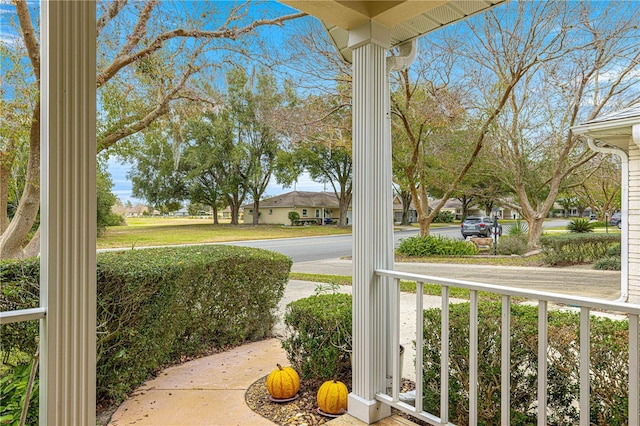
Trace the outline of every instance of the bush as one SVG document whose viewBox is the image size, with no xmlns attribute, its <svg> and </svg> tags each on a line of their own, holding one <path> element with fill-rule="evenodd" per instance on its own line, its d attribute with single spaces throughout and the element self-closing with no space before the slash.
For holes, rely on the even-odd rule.
<svg viewBox="0 0 640 426">
<path fill-rule="evenodd" d="M 619 243 L 617 244 L 613 244 L 608 247 L 605 254 L 606 256 L 611 257 L 616 256 L 620 257 L 622 253 L 621 250 L 621 244 Z"/>
<path fill-rule="evenodd" d="M 455 220 L 455 215 L 452 213 L 448 211 L 440 211 L 434 218 L 432 222 L 435 223 L 451 223 Z"/>
<path fill-rule="evenodd" d="M 298 212 L 294 211 L 290 211 L 288 214 L 288 218 L 290 221 L 292 226 L 293 225 L 300 219 L 300 216 Z"/>
<path fill-rule="evenodd" d="M 529 226 L 527 222 L 518 220 L 510 224 L 505 225 L 507 235 L 512 236 L 519 236 L 528 234 Z"/>
<path fill-rule="evenodd" d="M 166 364 L 180 362 L 183 358 L 204 354 L 215 348 L 222 348 L 268 336 L 275 322 L 277 305 L 283 294 L 292 260 L 282 255 L 262 250 L 229 246 L 192 246 L 99 253 L 97 258 L 97 394 L 99 402 L 116 403 L 121 401 L 137 386 Z M 1 310 L 37 307 L 38 260 L 30 259 L 25 261 L 0 262 L 0 280 L 3 284 L 0 305 Z M 3 355 L 18 352 L 34 353 L 38 324 L 19 323 L 3 325 L 1 339 Z"/>
<path fill-rule="evenodd" d="M 599 270 L 613 270 L 617 271 L 621 270 L 621 256 L 611 256 L 609 257 L 605 257 L 600 259 L 594 263 L 594 269 Z"/>
<path fill-rule="evenodd" d="M 331 379 L 336 379 L 347 383 L 351 383 L 352 307 L 352 296 L 347 294 L 321 294 L 291 302 L 287 307 L 285 315 L 285 322 L 288 337 L 281 343 L 287 354 L 288 360 L 304 379 L 319 383 Z"/>
<path fill-rule="evenodd" d="M 118 214 L 112 213 L 111 213 L 105 217 L 105 225 L 108 226 L 125 226 L 126 222 L 124 216 Z"/>
<path fill-rule="evenodd" d="M 589 218 L 578 218 L 570 221 L 567 227 L 568 231 L 574 233 L 589 233 L 593 232 L 594 228 L 594 224 L 590 222 Z"/>
<path fill-rule="evenodd" d="M 552 236 L 546 235 L 541 237 L 539 241 L 542 247 L 544 255 L 544 260 L 547 264 L 554 265 L 567 265 L 593 262 L 605 256 L 607 250 L 612 244 L 619 243 L 620 239 L 620 234 L 593 234 L 576 233 Z"/>
<path fill-rule="evenodd" d="M 594 229 L 595 228 L 599 228 L 612 227 L 611 225 L 604 221 L 596 221 L 591 223 Z"/>
<path fill-rule="evenodd" d="M 398 253 L 407 256 L 425 257 L 438 255 L 439 256 L 455 256 L 474 255 L 478 253 L 478 249 L 471 243 L 463 240 L 456 240 L 439 235 L 437 236 L 429 236 L 425 237 L 417 236 L 408 238 L 401 240 L 397 250 Z"/>
<path fill-rule="evenodd" d="M 617 321 L 591 316 L 591 424 L 621 425 L 627 422 L 627 390 L 620 384 L 628 381 L 628 326 L 626 321 Z M 548 381 L 549 409 L 548 425 L 577 424 L 579 417 L 578 409 L 579 387 L 577 380 L 579 369 L 579 314 L 551 310 L 548 315 Z M 537 388 L 537 307 L 512 304 L 511 313 L 511 425 L 536 424 Z M 501 304 L 492 302 L 479 303 L 479 348 L 481 352 L 478 358 L 478 405 L 479 424 L 489 425 L 500 424 Z M 469 332 L 469 303 L 450 305 L 450 359 L 455 361 L 450 362 L 449 403 L 449 420 L 456 424 L 468 424 Z M 441 321 L 440 309 L 430 309 L 424 311 L 424 410 L 433 413 L 440 413 L 440 343 Z"/>
<path fill-rule="evenodd" d="M 526 235 L 511 235 L 502 237 L 498 240 L 497 249 L 497 253 L 501 255 L 521 255 L 525 254 L 528 250 L 528 239 Z"/>
</svg>

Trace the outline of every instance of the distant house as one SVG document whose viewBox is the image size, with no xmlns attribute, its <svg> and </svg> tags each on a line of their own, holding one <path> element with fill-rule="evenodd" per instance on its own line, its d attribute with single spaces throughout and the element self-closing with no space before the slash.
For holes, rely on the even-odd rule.
<svg viewBox="0 0 640 426">
<path fill-rule="evenodd" d="M 294 211 L 298 213 L 301 221 L 311 223 L 315 222 L 320 223 L 323 219 L 330 219 L 334 222 L 337 222 L 339 218 L 339 204 L 338 199 L 333 192 L 323 192 L 294 191 L 269 198 L 260 201 L 259 215 L 259 223 L 264 224 L 291 224 L 288 216 L 289 212 Z M 249 203 L 242 206 L 244 209 L 244 223 L 252 223 L 254 214 L 253 207 L 253 203 Z"/>
<path fill-rule="evenodd" d="M 459 199 L 452 198 L 448 200 L 440 210 L 440 212 L 449 212 L 454 215 L 456 220 L 461 220 L 463 214 L 462 207 L 462 203 Z M 483 216 L 487 213 L 480 207 L 476 205 L 472 205 L 468 207 L 468 216 Z M 429 211 L 433 210 L 438 204 L 442 200 L 438 199 L 429 202 Z"/>
<path fill-rule="evenodd" d="M 395 195 L 393 199 L 393 205 L 394 223 L 402 223 L 403 205 L 402 200 L 399 196 Z M 408 212 L 408 219 L 409 223 L 413 223 L 417 222 L 417 211 L 414 205 L 413 201 L 411 201 Z"/>
<path fill-rule="evenodd" d="M 231 209 L 228 205 L 224 210 L 219 210 L 218 213 L 218 219 L 223 220 L 231 220 L 232 212 L 231 214 Z M 238 220 L 241 221 L 243 220 L 244 211 L 244 207 L 240 207 L 239 212 L 239 216 Z"/>
<path fill-rule="evenodd" d="M 518 211 L 508 207 L 496 206 L 493 212 L 486 212 L 484 208 L 475 204 L 468 207 L 467 216 L 481 216 L 497 214 L 497 217 L 501 219 L 519 219 L 520 217 Z M 462 202 L 458 199 L 452 198 L 447 201 L 440 211 L 446 211 L 452 213 L 456 220 L 461 220 L 463 215 L 462 208 Z M 440 198 L 430 202 L 429 205 L 430 211 L 440 202 Z"/>
</svg>

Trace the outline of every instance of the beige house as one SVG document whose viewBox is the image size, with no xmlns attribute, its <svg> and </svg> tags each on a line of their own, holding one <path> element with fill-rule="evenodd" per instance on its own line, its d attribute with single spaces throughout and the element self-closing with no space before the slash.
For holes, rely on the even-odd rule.
<svg viewBox="0 0 640 426">
<path fill-rule="evenodd" d="M 294 191 L 269 198 L 260 201 L 259 216 L 259 223 L 264 224 L 290 224 L 291 222 L 288 216 L 289 212 L 294 211 L 299 213 L 301 223 L 318 223 L 327 222 L 329 218 L 332 222 L 337 222 L 339 218 L 339 204 L 336 195 L 332 192 Z M 254 215 L 253 202 L 242 206 L 244 209 L 243 223 L 252 223 Z"/>
</svg>

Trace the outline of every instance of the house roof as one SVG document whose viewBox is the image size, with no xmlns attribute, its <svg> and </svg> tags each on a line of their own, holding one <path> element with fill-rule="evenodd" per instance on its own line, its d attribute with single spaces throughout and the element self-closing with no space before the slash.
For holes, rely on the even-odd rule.
<svg viewBox="0 0 640 426">
<path fill-rule="evenodd" d="M 332 192 L 291 191 L 287 193 L 268 198 L 260 201 L 260 208 L 284 208 L 307 207 L 322 207 L 339 208 L 338 197 Z M 245 208 L 252 208 L 254 203 L 249 203 L 242 206 Z"/>
<path fill-rule="evenodd" d="M 334 44 L 344 60 L 352 62 L 352 53 L 349 47 L 349 30 L 355 29 L 371 21 L 375 22 L 391 30 L 391 48 L 453 23 L 497 5 L 507 0 L 434 0 L 430 1 L 418 0 L 376 1 L 348 0 L 279 0 L 283 3 L 320 19 Z"/>
<path fill-rule="evenodd" d="M 626 149 L 630 140 L 633 136 L 633 126 L 640 126 L 640 103 L 613 113 L 607 114 L 585 122 L 577 126 L 572 127 L 572 131 L 576 134 L 582 135 L 597 140 Z M 640 134 L 635 136 L 640 138 Z"/>
</svg>

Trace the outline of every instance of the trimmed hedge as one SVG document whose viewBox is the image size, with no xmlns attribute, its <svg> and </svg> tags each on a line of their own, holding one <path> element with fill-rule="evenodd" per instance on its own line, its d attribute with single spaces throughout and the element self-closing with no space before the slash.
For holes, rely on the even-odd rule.
<svg viewBox="0 0 640 426">
<path fill-rule="evenodd" d="M 567 265 L 593 262 L 605 256 L 608 248 L 612 245 L 620 242 L 620 234 L 577 233 L 564 234 L 551 236 L 542 236 L 539 241 L 543 251 L 545 263 L 552 265 Z"/>
<path fill-rule="evenodd" d="M 397 249 L 397 253 L 408 256 L 425 257 L 438 255 L 439 256 L 457 256 L 474 255 L 478 254 L 478 250 L 475 245 L 468 241 L 454 239 L 439 235 L 435 236 L 428 236 L 424 237 L 418 236 L 402 239 Z"/>
<path fill-rule="evenodd" d="M 628 322 L 591 316 L 591 425 L 627 425 L 628 409 L 626 384 L 628 380 Z M 549 425 L 579 424 L 578 400 L 579 396 L 579 314 L 553 310 L 548 312 L 548 369 Z M 536 424 L 537 391 L 537 306 L 511 305 L 511 425 Z M 501 303 L 483 302 L 479 304 L 478 410 L 480 425 L 500 425 Z M 469 303 L 450 305 L 450 347 L 449 420 L 456 424 L 468 424 L 469 337 Z M 436 308 L 424 310 L 424 409 L 432 413 L 440 413 L 440 360 L 441 310 Z"/>
<path fill-rule="evenodd" d="M 290 336 L 282 343 L 290 362 L 300 372 L 303 379 L 318 382 L 334 378 L 349 382 L 351 375 L 351 296 L 342 294 L 312 296 L 288 304 L 285 321 Z M 627 424 L 628 412 L 626 384 L 628 380 L 628 322 L 593 316 L 590 323 L 591 399 L 591 424 L 618 426 Z M 548 397 L 550 410 L 547 425 L 578 424 L 579 372 L 579 314 L 554 310 L 548 312 Z M 511 305 L 511 425 L 527 425 L 536 423 L 537 391 L 537 306 Z M 479 401 L 478 413 L 480 426 L 500 424 L 501 303 L 482 301 L 479 305 L 478 349 Z M 449 420 L 456 424 L 468 424 L 469 338 L 469 303 L 450 304 L 450 347 Z M 441 310 L 436 308 L 424 310 L 424 410 L 433 413 L 440 413 L 440 362 Z"/>
<path fill-rule="evenodd" d="M 319 294 L 295 301 L 287 305 L 285 316 L 285 322 L 288 337 L 281 343 L 287 354 L 288 360 L 304 379 L 319 383 L 327 380 L 334 379 L 351 384 L 352 312 L 352 297 L 348 294 Z"/>
<path fill-rule="evenodd" d="M 97 394 L 99 402 L 117 403 L 123 400 L 131 391 L 163 366 L 219 349 L 263 338 L 269 335 L 275 322 L 277 305 L 284 293 L 291 264 L 289 257 L 268 251 L 241 247 L 214 245 L 122 251 L 97 254 Z M 36 258 L 23 261 L 0 262 L 0 280 L 3 284 L 0 309 L 21 309 L 37 306 L 39 263 Z M 37 323 L 2 325 L 1 343 L 4 353 L 19 351 L 31 354 L 35 352 Z"/>
</svg>

